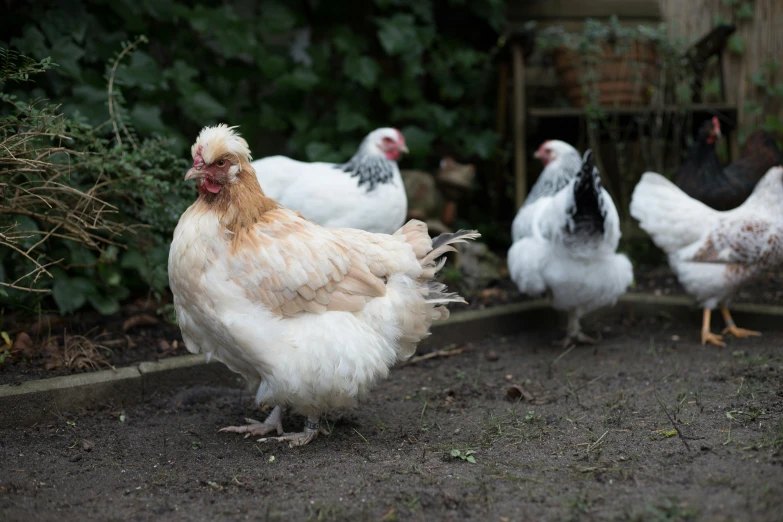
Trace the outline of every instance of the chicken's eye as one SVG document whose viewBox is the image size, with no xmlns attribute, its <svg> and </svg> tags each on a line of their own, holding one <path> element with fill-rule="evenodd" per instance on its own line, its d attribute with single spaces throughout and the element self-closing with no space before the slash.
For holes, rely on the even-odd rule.
<svg viewBox="0 0 783 522">
<path fill-rule="evenodd" d="M 386 143 L 394 142 L 393 141 L 392 139 L 388 137 L 384 137 L 382 141 Z"/>
<path fill-rule="evenodd" d="M 223 167 L 226 165 L 226 161 L 222 159 L 220 160 L 218 160 L 216 164 L 217 166 L 222 168 Z"/>
</svg>

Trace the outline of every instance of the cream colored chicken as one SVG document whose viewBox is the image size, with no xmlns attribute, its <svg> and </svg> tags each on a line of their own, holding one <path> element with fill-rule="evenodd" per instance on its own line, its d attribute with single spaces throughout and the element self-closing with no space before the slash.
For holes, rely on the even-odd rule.
<svg viewBox="0 0 783 522">
<path fill-rule="evenodd" d="M 191 150 L 194 162 L 185 179 L 197 179 L 203 189 L 197 201 L 182 215 L 174 234 L 169 260 L 169 277 L 178 319 L 187 348 L 219 360 L 246 378 L 258 401 L 276 406 L 264 423 L 248 419 L 249 424 L 222 430 L 262 436 L 274 431 L 292 446 L 308 444 L 324 431 L 320 424 L 321 415 L 331 409 L 353 406 L 394 363 L 412 356 L 419 341 L 428 336 L 431 321 L 448 317 L 447 303 L 465 301 L 432 279 L 445 262 L 437 260 L 457 243 L 480 236 L 474 231 L 463 231 L 430 239 L 425 224 L 412 220 L 392 235 L 370 233 L 353 229 L 325 229 L 266 197 L 251 166 L 248 144 L 231 128 L 223 125 L 203 129 Z M 283 433 L 282 412 L 286 406 L 308 418 L 303 433 Z"/>
</svg>

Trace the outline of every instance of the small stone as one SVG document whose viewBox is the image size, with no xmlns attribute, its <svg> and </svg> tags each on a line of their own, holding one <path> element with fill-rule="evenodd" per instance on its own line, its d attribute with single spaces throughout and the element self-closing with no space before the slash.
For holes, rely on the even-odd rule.
<svg viewBox="0 0 783 522">
<path fill-rule="evenodd" d="M 90 452 L 94 447 L 94 443 L 90 441 L 86 440 L 82 440 L 82 449 L 87 452 Z"/>
<path fill-rule="evenodd" d="M 77 462 L 81 460 L 82 458 L 82 456 L 77 454 L 70 457 L 69 460 L 71 462 Z"/>
<path fill-rule="evenodd" d="M 486 359 L 489 361 L 496 361 L 499 359 L 499 355 L 493 350 L 490 350 L 490 351 L 486 353 Z"/>
<path fill-rule="evenodd" d="M 511 381 L 513 380 L 513 375 L 511 374 L 506 374 L 504 378 L 505 378 L 505 380 L 510 382 Z"/>
</svg>

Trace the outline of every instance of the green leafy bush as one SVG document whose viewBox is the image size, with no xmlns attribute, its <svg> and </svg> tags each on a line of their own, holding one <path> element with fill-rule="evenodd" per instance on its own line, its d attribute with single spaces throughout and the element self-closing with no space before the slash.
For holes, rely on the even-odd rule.
<svg viewBox="0 0 783 522">
<path fill-rule="evenodd" d="M 271 0 L 239 3 L 171 1 L 111 2 L 76 0 L 45 8 L 35 3 L 15 7 L 19 15 L 1 23 L 15 49 L 39 60 L 48 57 L 61 66 L 30 94 L 58 100 L 66 114 L 96 126 L 107 122 L 106 89 L 110 65 L 124 42 L 144 33 L 150 40 L 117 66 L 115 83 L 122 94 L 128 128 L 144 135 L 156 134 L 170 139 L 176 153 L 184 153 L 200 127 L 222 121 L 241 126 L 256 156 L 281 153 L 308 160 L 343 160 L 354 152 L 360 139 L 373 128 L 385 125 L 399 126 L 410 143 L 411 155 L 417 166 L 430 167 L 439 159 L 431 147 L 438 144 L 461 151 L 465 157 L 488 158 L 495 150 L 493 94 L 495 74 L 489 56 L 503 22 L 504 3 L 500 0 L 388 0 L 335 2 Z M 482 49 L 470 44 L 468 36 L 483 30 Z"/>
<path fill-rule="evenodd" d="M 188 161 L 172 154 L 163 141 L 157 139 L 123 142 L 103 136 L 90 125 L 65 117 L 57 107 L 42 101 L 24 102 L 12 95 L 0 93 L 0 282 L 0 298 L 3 302 L 30 307 L 40 303 L 40 296 L 50 294 L 61 313 L 73 312 L 88 303 L 103 314 L 116 312 L 134 284 L 141 283 L 161 293 L 167 286 L 165 267 L 170 233 L 188 202 L 194 198 L 193 189 L 180 182 Z M 9 82 L 28 80 L 30 74 L 52 68 L 47 60 L 38 62 L 3 49 L 0 83 L 4 88 Z"/>
<path fill-rule="evenodd" d="M 497 0 L 389 0 L 334 2 L 307 0 L 230 3 L 163 0 L 124 1 L 73 0 L 49 5 L 34 2 L 14 4 L 14 17 L 0 13 L 0 27 L 9 38 L 11 54 L 0 55 L 3 74 L 0 140 L 37 129 L 35 139 L 25 143 L 26 159 L 46 150 L 46 168 L 32 173 L 2 165 L 2 204 L 16 205 L 0 213 L 0 225 L 14 244 L 0 245 L 0 282 L 26 287 L 35 294 L 6 286 L 4 301 L 33 308 L 48 291 L 62 314 L 89 305 L 103 313 L 112 313 L 131 291 L 150 288 L 159 293 L 167 287 L 166 261 L 171 234 L 181 211 L 194 200 L 195 190 L 180 181 L 188 162 L 187 149 L 201 126 L 223 122 L 240 126 L 256 157 L 281 153 L 305 160 L 342 161 L 351 155 L 364 135 L 378 126 L 395 125 L 405 134 L 411 153 L 406 161 L 421 169 L 434 166 L 443 152 L 458 151 L 461 159 L 486 160 L 496 152 L 492 51 L 503 23 L 504 2 Z M 32 197 L 20 200 L 20 190 L 42 190 L 53 178 L 63 185 L 54 211 Z M 70 234 L 61 234 L 63 216 L 76 220 Z M 33 207 L 32 216 L 19 213 L 18 205 Z M 36 72 L 35 83 L 20 82 Z M 65 208 L 81 209 L 73 217 Z M 20 62 L 15 52 L 31 57 Z"/>
</svg>

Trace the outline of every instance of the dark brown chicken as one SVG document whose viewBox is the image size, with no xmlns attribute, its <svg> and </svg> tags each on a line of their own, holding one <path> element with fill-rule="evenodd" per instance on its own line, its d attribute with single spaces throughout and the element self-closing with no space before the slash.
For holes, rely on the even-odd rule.
<svg viewBox="0 0 783 522">
<path fill-rule="evenodd" d="M 738 160 L 723 168 L 720 163 L 715 151 L 715 142 L 721 137 L 719 120 L 714 116 L 700 127 L 695 143 L 675 176 L 675 184 L 690 196 L 717 210 L 730 210 L 742 204 L 751 193 L 758 182 L 770 168 L 783 164 L 783 156 L 778 149 L 772 136 L 763 131 L 756 131 L 749 136 Z"/>
</svg>

